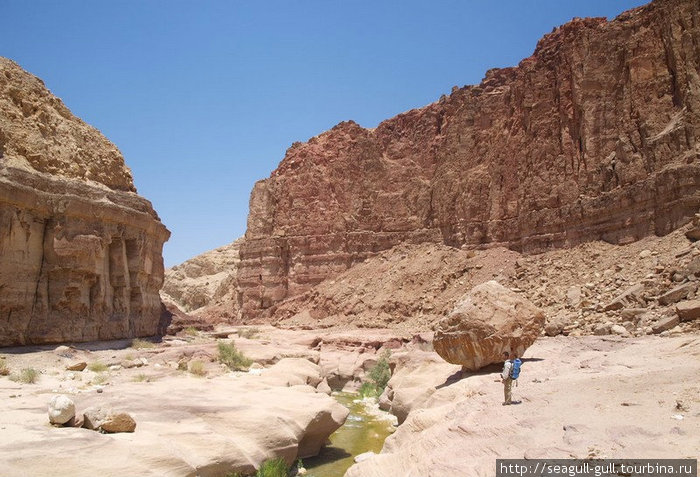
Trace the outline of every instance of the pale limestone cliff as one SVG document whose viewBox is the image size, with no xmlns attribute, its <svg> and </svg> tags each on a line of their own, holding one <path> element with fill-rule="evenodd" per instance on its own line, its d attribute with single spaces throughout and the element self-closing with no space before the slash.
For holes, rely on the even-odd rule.
<svg viewBox="0 0 700 477">
<path fill-rule="evenodd" d="M 26 72 L 10 60 L 0 58 L 0 346 L 21 344 L 112 339 L 151 335 L 159 332 L 161 304 L 158 292 L 163 280 L 162 245 L 170 235 L 149 202 L 136 194 L 130 172 L 117 148 L 96 130 L 71 114 L 61 101 L 50 93 L 39 79 Z"/>
</svg>

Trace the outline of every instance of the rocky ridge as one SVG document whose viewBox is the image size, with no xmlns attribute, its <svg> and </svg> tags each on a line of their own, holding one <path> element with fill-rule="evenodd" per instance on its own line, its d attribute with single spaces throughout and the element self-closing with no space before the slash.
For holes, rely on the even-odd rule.
<svg viewBox="0 0 700 477">
<path fill-rule="evenodd" d="M 163 278 L 162 245 L 170 235 L 149 202 L 136 194 L 130 172 L 117 148 L 96 130 L 72 115 L 62 102 L 48 91 L 39 79 L 26 72 L 10 60 L 0 58 L 0 257 L 0 346 L 23 344 L 122 338 L 157 334 L 160 328 L 161 303 L 158 294 Z"/>
<path fill-rule="evenodd" d="M 521 252 L 537 252 L 598 240 L 614 244 L 630 243 L 646 236 L 665 234 L 686 223 L 700 206 L 700 156 L 696 139 L 700 130 L 700 34 L 698 4 L 693 0 L 658 0 L 608 21 L 604 19 L 575 19 L 542 38 L 532 55 L 515 67 L 488 71 L 480 85 L 458 88 L 431 105 L 396 116 L 369 130 L 347 121 L 305 143 L 294 143 L 270 178 L 257 183 L 251 195 L 249 220 L 238 275 L 239 299 L 244 317 L 254 317 L 288 297 L 299 295 L 327 278 L 334 277 L 368 257 L 401 243 L 429 242 L 471 247 L 502 245 Z"/>
<path fill-rule="evenodd" d="M 48 90 L 42 80 L 28 73 L 11 60 L 0 56 L 0 156 L 7 162 L 58 177 L 98 182 L 113 190 L 136 192 L 131 171 L 125 164 L 121 151 L 97 130 L 73 115 L 63 102 Z"/>
<path fill-rule="evenodd" d="M 186 312 L 195 315 L 207 315 L 211 320 L 215 314 L 223 320 L 237 318 L 238 305 L 236 301 L 236 278 L 239 261 L 239 249 L 243 239 L 238 239 L 232 243 L 204 253 L 182 263 L 165 270 L 165 277 L 161 294 L 164 301 L 170 301 Z"/>
</svg>

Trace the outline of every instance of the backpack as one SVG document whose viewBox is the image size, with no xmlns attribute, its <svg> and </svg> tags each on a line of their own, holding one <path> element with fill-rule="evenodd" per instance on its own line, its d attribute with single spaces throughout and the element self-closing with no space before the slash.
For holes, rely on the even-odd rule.
<svg viewBox="0 0 700 477">
<path fill-rule="evenodd" d="M 520 359 L 516 358 L 517 359 L 512 360 L 512 366 L 510 372 L 510 378 L 514 380 L 517 380 L 519 376 L 522 363 Z"/>
</svg>

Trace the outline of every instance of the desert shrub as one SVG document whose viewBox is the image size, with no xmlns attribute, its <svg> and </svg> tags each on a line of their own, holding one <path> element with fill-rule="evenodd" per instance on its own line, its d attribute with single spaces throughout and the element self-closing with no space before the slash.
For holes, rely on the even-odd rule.
<svg viewBox="0 0 700 477">
<path fill-rule="evenodd" d="M 24 368 L 18 373 L 14 373 L 10 375 L 10 380 L 21 382 L 27 384 L 32 384 L 36 382 L 40 373 L 36 369 L 32 368 Z"/>
<path fill-rule="evenodd" d="M 245 370 L 252 364 L 252 360 L 247 357 L 242 353 L 238 351 L 233 343 L 218 342 L 218 354 L 219 352 L 218 360 L 233 370 Z"/>
<path fill-rule="evenodd" d="M 93 377 L 90 381 L 91 384 L 96 385 L 100 385 L 105 384 L 108 380 L 108 376 L 102 374 L 98 374 Z"/>
<path fill-rule="evenodd" d="M 199 335 L 199 331 L 194 327 L 193 326 L 189 326 L 183 330 L 186 335 L 191 336 L 195 336 Z"/>
<path fill-rule="evenodd" d="M 10 373 L 10 371 L 8 367 L 4 361 L 0 361 L 0 376 L 8 376 Z"/>
<path fill-rule="evenodd" d="M 35 383 L 38 379 L 39 373 L 36 369 L 32 368 L 25 368 L 20 371 L 20 380 L 21 382 L 30 384 Z"/>
<path fill-rule="evenodd" d="M 107 365 L 101 362 L 98 361 L 96 362 L 89 363 L 87 367 L 89 370 L 97 373 L 106 371 L 109 367 Z"/>
<path fill-rule="evenodd" d="M 148 348 L 152 348 L 156 346 L 155 344 L 149 341 L 143 339 L 138 338 L 134 339 L 133 339 L 131 343 L 131 347 L 137 349 Z"/>
<path fill-rule="evenodd" d="M 144 373 L 140 373 L 135 376 L 131 379 L 135 382 L 151 382 L 153 379 Z"/>
<path fill-rule="evenodd" d="M 282 458 L 276 458 L 274 459 L 266 460 L 261 466 L 256 473 L 256 477 L 287 477 L 288 473 L 288 468 L 285 462 Z"/>
<path fill-rule="evenodd" d="M 188 368 L 188 369 L 190 373 L 200 377 L 206 375 L 206 371 L 203 362 L 199 360 L 194 360 L 189 363 Z"/>
<path fill-rule="evenodd" d="M 240 337 L 248 339 L 252 339 L 256 337 L 260 332 L 259 328 L 254 327 L 250 327 L 252 328 L 246 328 L 240 329 L 239 328 L 238 333 Z"/>
<path fill-rule="evenodd" d="M 377 362 L 369 371 L 365 380 L 360 387 L 359 392 L 362 397 L 376 397 L 382 394 L 391 376 L 391 370 L 389 364 L 389 360 L 390 354 L 389 350 L 385 350 L 381 353 Z"/>
</svg>

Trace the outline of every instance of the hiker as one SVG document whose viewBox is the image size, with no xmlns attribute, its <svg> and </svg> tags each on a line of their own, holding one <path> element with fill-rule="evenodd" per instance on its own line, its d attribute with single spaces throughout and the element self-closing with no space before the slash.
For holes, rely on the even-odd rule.
<svg viewBox="0 0 700 477">
<path fill-rule="evenodd" d="M 519 376 L 521 362 L 514 353 L 511 356 L 507 351 L 503 353 L 504 357 L 504 366 L 501 375 L 504 386 L 504 397 L 505 399 L 503 405 L 509 405 L 515 403 L 512 400 L 512 388 L 513 382 L 517 380 Z"/>
</svg>

